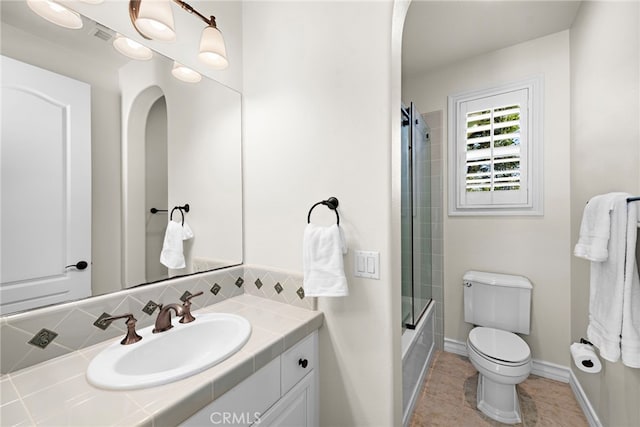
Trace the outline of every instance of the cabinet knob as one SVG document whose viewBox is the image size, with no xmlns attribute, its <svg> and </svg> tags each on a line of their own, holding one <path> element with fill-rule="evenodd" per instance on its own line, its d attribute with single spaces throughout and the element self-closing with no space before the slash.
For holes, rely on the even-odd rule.
<svg viewBox="0 0 640 427">
<path fill-rule="evenodd" d="M 308 365 L 308 361 L 307 359 L 303 359 L 301 358 L 298 363 L 302 368 L 306 369 Z"/>
</svg>

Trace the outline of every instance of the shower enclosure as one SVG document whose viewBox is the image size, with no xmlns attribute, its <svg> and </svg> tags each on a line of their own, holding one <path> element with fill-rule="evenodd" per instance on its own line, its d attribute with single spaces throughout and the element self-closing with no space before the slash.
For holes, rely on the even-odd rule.
<svg viewBox="0 0 640 427">
<path fill-rule="evenodd" d="M 403 425 L 407 427 L 435 348 L 435 339 L 434 304 L 430 303 L 432 299 L 432 226 L 431 149 L 430 130 L 412 103 L 408 108 L 402 107 L 401 207 L 402 315 L 402 376 Z"/>
<path fill-rule="evenodd" d="M 402 328 L 414 329 L 424 313 L 432 298 L 431 205 L 431 167 L 429 129 L 412 102 L 408 108 L 402 107 L 402 114 L 401 215 L 402 304 Z"/>
</svg>

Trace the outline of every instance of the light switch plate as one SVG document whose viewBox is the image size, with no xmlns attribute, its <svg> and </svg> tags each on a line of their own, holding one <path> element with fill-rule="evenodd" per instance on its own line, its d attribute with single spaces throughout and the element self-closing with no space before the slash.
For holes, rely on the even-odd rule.
<svg viewBox="0 0 640 427">
<path fill-rule="evenodd" d="M 377 279 L 379 280 L 380 276 L 379 269 L 380 264 L 379 257 L 379 252 L 369 251 L 354 251 L 355 256 L 354 269 L 354 276 L 359 277 Z"/>
</svg>

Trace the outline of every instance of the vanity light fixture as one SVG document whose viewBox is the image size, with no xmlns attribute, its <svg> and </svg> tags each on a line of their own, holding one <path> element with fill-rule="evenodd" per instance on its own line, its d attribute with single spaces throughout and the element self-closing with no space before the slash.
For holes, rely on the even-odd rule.
<svg viewBox="0 0 640 427">
<path fill-rule="evenodd" d="M 129 13 L 132 24 L 138 33 L 147 40 L 175 41 L 176 36 L 174 25 L 173 13 L 170 4 L 172 0 L 130 0 L 129 5 Z"/>
<path fill-rule="evenodd" d="M 141 60 L 148 60 L 152 58 L 153 54 L 152 50 L 145 46 L 120 34 L 116 34 L 116 36 L 113 42 L 113 45 L 116 50 L 122 54 L 132 59 Z"/>
<path fill-rule="evenodd" d="M 202 62 L 214 69 L 221 70 L 229 67 L 224 40 L 221 32 L 217 27 L 215 17 L 211 16 L 207 18 L 190 5 L 182 0 L 129 0 L 129 13 L 132 24 L 141 36 L 150 40 L 173 41 L 176 37 L 172 11 L 170 6 L 171 2 L 178 4 L 182 9 L 200 18 L 206 25 L 202 33 L 200 42 L 199 57 Z"/>
<path fill-rule="evenodd" d="M 181 64 L 174 60 L 172 71 L 172 75 L 176 78 L 182 81 L 189 83 L 196 83 L 200 81 L 202 77 L 199 73 Z"/>
<path fill-rule="evenodd" d="M 226 55 L 226 50 L 224 40 L 222 34 L 216 25 L 215 17 L 211 16 L 209 25 L 203 30 L 201 37 L 199 54 L 198 56 L 200 60 L 214 69 L 221 70 L 227 68 L 229 64 Z"/>
<path fill-rule="evenodd" d="M 70 29 L 79 29 L 83 27 L 83 22 L 81 16 L 76 12 L 52 0 L 27 0 L 28 7 L 35 13 L 46 20 L 62 27 Z"/>
</svg>

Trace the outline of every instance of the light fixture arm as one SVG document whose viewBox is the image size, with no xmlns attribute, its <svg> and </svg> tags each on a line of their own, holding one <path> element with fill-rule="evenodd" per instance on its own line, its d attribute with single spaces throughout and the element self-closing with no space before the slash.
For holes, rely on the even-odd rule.
<svg viewBox="0 0 640 427">
<path fill-rule="evenodd" d="M 147 36 L 139 30 L 136 24 L 136 21 L 138 17 L 139 13 L 141 0 L 129 0 L 129 12 L 130 20 L 134 28 L 138 33 L 142 37 L 147 40 L 153 40 Z"/>
<path fill-rule="evenodd" d="M 174 41 L 176 37 L 173 14 L 171 6 L 172 2 L 177 4 L 183 10 L 201 19 L 206 25 L 201 34 L 200 45 L 198 56 L 201 62 L 217 70 L 222 70 L 228 67 L 229 63 L 227 57 L 223 35 L 217 27 L 216 18 L 212 15 L 208 18 L 198 11 L 194 7 L 182 0 L 164 0 L 153 3 L 149 0 L 129 0 L 129 13 L 132 24 L 137 32 L 144 38 L 148 40 Z"/>
<path fill-rule="evenodd" d="M 173 0 L 173 2 L 177 4 L 184 10 L 198 17 L 208 25 L 217 28 L 215 18 L 214 16 L 206 17 L 199 12 L 192 6 L 185 2 L 181 0 Z M 136 30 L 143 38 L 147 40 L 151 40 L 151 38 L 142 33 L 138 28 L 135 23 L 137 19 L 139 14 L 140 6 L 142 0 L 129 0 L 129 13 L 130 19 L 133 25 Z"/>
<path fill-rule="evenodd" d="M 185 2 L 181 0 L 172 0 L 177 4 L 184 10 L 188 12 L 197 16 L 209 26 L 216 27 L 215 17 L 210 15 L 210 19 L 207 18 L 199 12 L 192 6 Z"/>
</svg>

